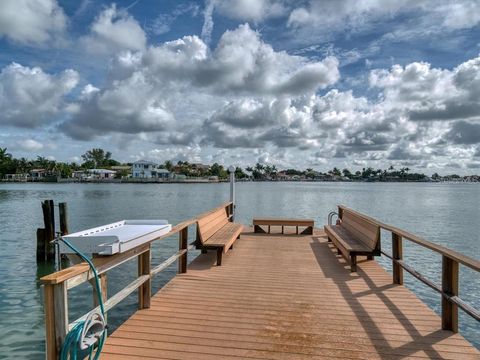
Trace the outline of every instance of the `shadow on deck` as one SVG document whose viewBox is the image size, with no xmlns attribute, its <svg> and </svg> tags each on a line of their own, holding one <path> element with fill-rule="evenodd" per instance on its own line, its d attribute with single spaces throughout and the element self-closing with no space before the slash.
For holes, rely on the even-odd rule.
<svg viewBox="0 0 480 360">
<path fill-rule="evenodd" d="M 150 309 L 138 311 L 109 337 L 101 359 L 133 359 L 141 357 L 163 359 L 353 359 L 398 359 L 413 358 L 480 359 L 480 353 L 460 335 L 441 330 L 441 319 L 404 286 L 392 285 L 391 276 L 377 262 L 360 259 L 357 273 L 351 273 L 320 230 L 315 230 L 314 235 L 255 234 L 245 231 L 235 245 L 235 249 L 226 254 L 221 267 L 215 266 L 215 253 L 201 255 L 191 263 L 186 274 L 178 275 L 152 298 Z"/>
</svg>

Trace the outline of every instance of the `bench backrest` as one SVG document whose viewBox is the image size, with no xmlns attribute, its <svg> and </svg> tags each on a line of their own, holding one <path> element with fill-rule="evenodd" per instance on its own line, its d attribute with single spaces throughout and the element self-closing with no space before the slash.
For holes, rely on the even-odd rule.
<svg viewBox="0 0 480 360">
<path fill-rule="evenodd" d="M 202 243 L 207 240 L 220 229 L 228 223 L 227 208 L 221 208 L 200 217 L 197 220 L 198 238 Z"/>
<path fill-rule="evenodd" d="M 351 233 L 368 247 L 373 250 L 379 253 L 380 251 L 380 227 L 376 224 L 368 219 L 364 218 L 359 214 L 355 212 L 350 211 L 347 209 L 343 209 L 341 219 L 341 226 L 343 227 Z"/>
</svg>

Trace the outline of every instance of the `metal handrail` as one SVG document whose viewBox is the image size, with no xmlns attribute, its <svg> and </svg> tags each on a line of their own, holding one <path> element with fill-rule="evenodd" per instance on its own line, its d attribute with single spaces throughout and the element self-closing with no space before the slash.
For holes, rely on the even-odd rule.
<svg viewBox="0 0 480 360">
<path fill-rule="evenodd" d="M 337 212 L 333 211 L 332 211 L 328 214 L 328 218 L 327 222 L 329 226 L 332 226 L 333 224 L 333 217 L 336 216 L 338 217 L 336 218 L 339 218 L 339 214 Z"/>
</svg>

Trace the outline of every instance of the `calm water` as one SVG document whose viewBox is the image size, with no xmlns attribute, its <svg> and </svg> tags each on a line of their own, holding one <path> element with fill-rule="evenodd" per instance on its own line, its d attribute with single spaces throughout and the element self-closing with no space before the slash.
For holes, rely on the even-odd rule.
<svg viewBox="0 0 480 360">
<path fill-rule="evenodd" d="M 173 224 L 196 215 L 229 199 L 228 184 L 0 184 L 0 246 L 1 250 L 0 273 L 0 357 L 41 359 L 44 351 L 43 296 L 37 277 L 52 271 L 48 267 L 37 268 L 35 257 L 35 232 L 37 227 L 43 227 L 40 201 L 47 199 L 68 203 L 71 232 L 123 219 L 146 218 L 168 219 Z M 253 216 L 289 216 L 313 218 L 320 224 L 324 224 L 328 213 L 341 203 L 389 223 L 411 231 L 430 240 L 480 260 L 480 184 L 414 184 L 340 183 L 241 183 L 237 185 L 237 220 L 249 224 Z M 406 261 L 440 284 L 440 257 L 408 242 L 404 247 Z M 460 291 L 462 298 L 480 310 L 480 275 L 461 265 Z M 91 307 L 91 289 L 83 285 L 69 292 L 71 322 Z M 134 279 L 136 263 L 127 263 L 109 274 L 109 295 L 113 294 Z M 406 274 L 405 283 L 438 313 L 440 309 L 439 295 Z M 109 323 L 115 327 L 124 320 L 136 309 L 136 293 L 135 293 L 109 313 Z M 461 313 L 461 333 L 480 348 L 480 324 Z M 172 255 L 178 245 L 177 239 L 157 243 L 153 251 L 155 264 Z M 174 265 L 154 280 L 154 292 L 175 274 L 176 269 Z M 389 249 L 390 241 L 387 235 L 382 243 L 383 248 Z M 390 263 L 385 259 L 379 259 L 381 263 L 390 271 Z"/>
</svg>

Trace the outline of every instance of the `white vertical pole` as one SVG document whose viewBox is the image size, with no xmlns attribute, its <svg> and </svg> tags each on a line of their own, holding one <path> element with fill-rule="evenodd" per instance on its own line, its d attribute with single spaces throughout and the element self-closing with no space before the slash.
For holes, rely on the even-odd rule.
<svg viewBox="0 0 480 360">
<path fill-rule="evenodd" d="M 234 221 L 235 213 L 235 168 L 234 166 L 230 166 L 228 170 L 230 175 L 230 202 L 232 202 L 232 222 Z"/>
</svg>

